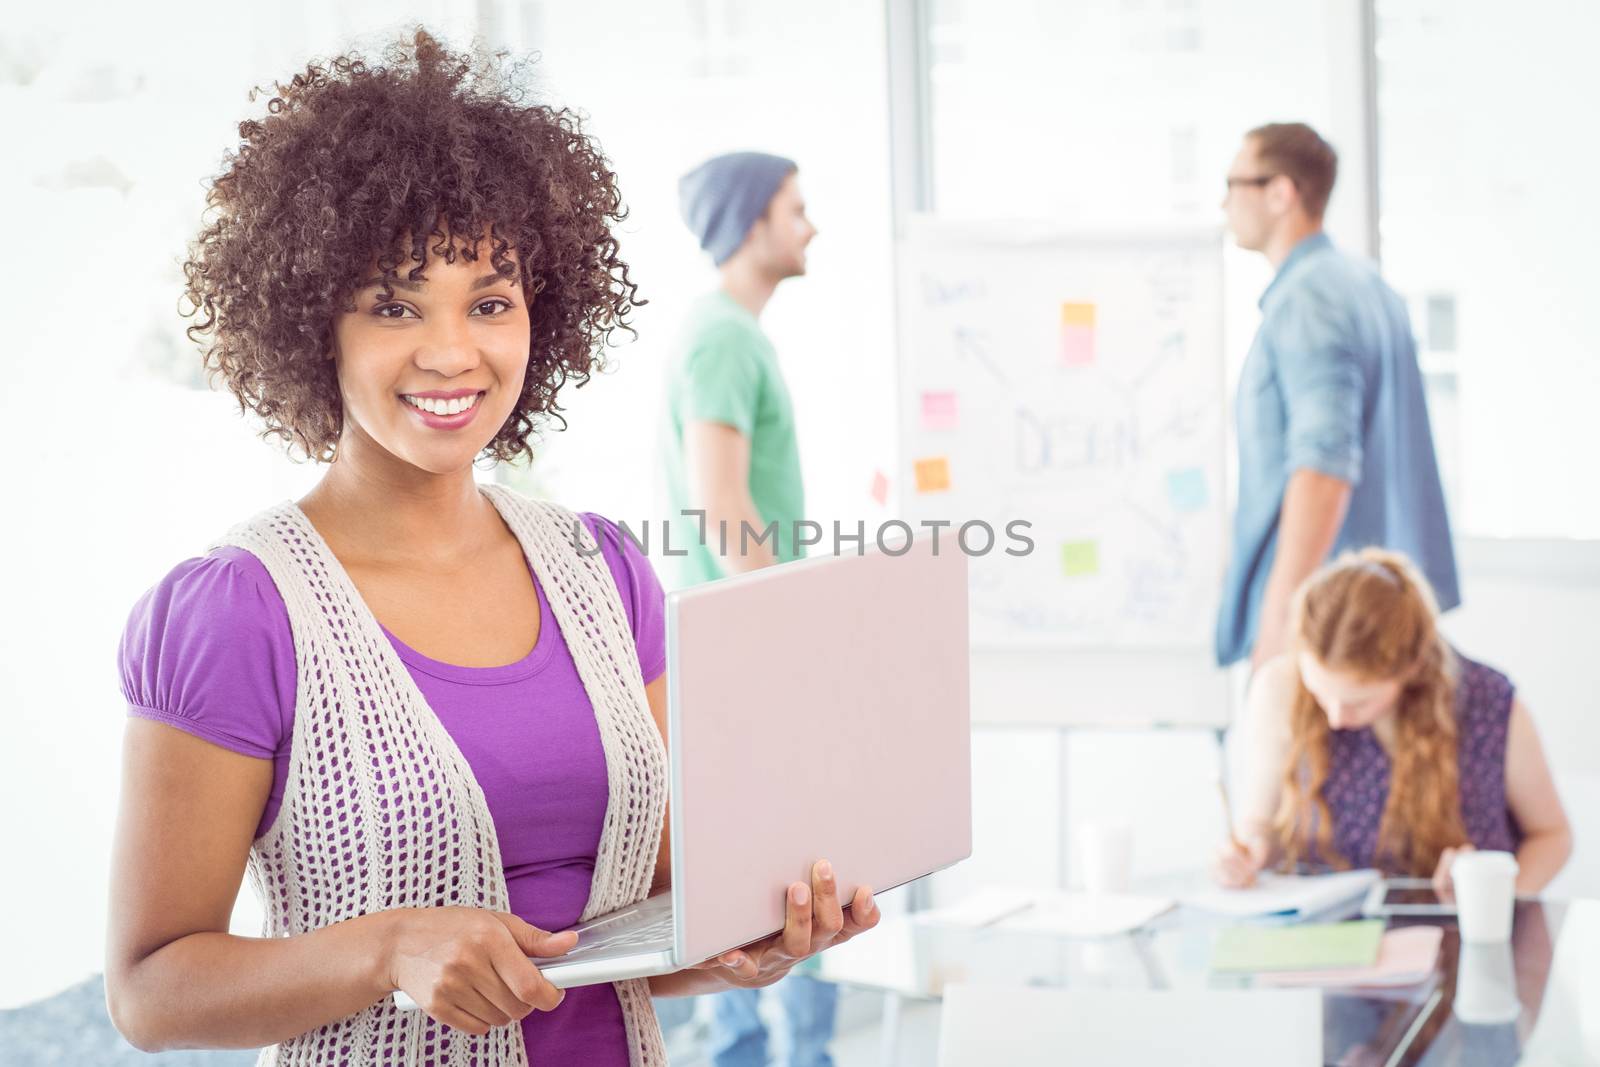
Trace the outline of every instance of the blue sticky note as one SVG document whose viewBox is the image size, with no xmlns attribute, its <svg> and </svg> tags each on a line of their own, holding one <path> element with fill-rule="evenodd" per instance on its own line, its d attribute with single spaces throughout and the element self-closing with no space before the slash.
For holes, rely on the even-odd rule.
<svg viewBox="0 0 1600 1067">
<path fill-rule="evenodd" d="M 1167 480 L 1168 493 L 1173 508 L 1180 513 L 1191 513 L 1204 510 L 1209 502 L 1208 486 L 1204 471 L 1199 468 L 1184 468 L 1168 472 Z"/>
</svg>

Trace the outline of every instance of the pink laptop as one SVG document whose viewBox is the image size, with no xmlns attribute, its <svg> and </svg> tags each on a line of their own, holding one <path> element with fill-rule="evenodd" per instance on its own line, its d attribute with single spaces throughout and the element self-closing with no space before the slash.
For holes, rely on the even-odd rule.
<svg viewBox="0 0 1600 1067">
<path fill-rule="evenodd" d="M 955 863 L 971 854 L 967 559 L 948 539 L 936 555 L 929 538 L 918 538 L 897 555 L 880 552 L 804 560 L 675 592 L 667 598 L 672 888 L 645 901 L 578 926 L 580 944 L 566 956 L 537 962 L 552 983 L 566 987 L 668 973 L 781 930 L 787 884 L 808 880 L 813 861 L 827 857 L 838 874 L 841 899 L 848 900 L 861 883 L 881 892 Z"/>
</svg>

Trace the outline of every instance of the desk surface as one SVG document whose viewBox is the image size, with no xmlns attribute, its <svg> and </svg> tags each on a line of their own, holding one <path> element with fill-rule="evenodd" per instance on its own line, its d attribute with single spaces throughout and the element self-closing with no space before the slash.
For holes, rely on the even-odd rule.
<svg viewBox="0 0 1600 1067">
<path fill-rule="evenodd" d="M 822 955 L 822 979 L 921 998 L 938 998 L 946 984 L 961 982 L 1089 988 L 1160 989 L 1235 988 L 1252 984 L 1249 977 L 1213 975 L 1209 966 L 1212 944 L 1227 922 L 1180 908 L 1133 934 L 1095 940 L 1078 940 L 990 928 L 975 930 L 917 924 L 903 917 L 887 921 L 876 931 Z M 1521 1012 L 1513 1023 L 1474 1025 L 1460 1019 L 1455 1001 L 1464 956 L 1454 920 L 1443 920 L 1444 938 L 1433 976 L 1419 985 L 1375 993 L 1329 990 L 1324 992 L 1324 1061 L 1342 1067 L 1455 1067 L 1509 1067 L 1517 1063 L 1541 1010 L 1555 948 L 1568 908 L 1563 902 L 1518 901 L 1511 945 L 1486 966 L 1515 972 L 1485 976 L 1515 989 Z M 1331 920 L 1355 916 L 1358 902 L 1322 917 Z M 1431 920 L 1394 920 L 1393 926 Z M 1484 963 L 1472 963 L 1482 978 Z"/>
</svg>

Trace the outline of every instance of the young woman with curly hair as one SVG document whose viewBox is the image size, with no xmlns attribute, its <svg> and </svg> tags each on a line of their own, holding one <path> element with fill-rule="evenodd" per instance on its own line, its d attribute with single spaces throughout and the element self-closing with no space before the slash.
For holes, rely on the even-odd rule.
<svg viewBox="0 0 1600 1067">
<path fill-rule="evenodd" d="M 107 1001 L 118 1028 L 139 1048 L 268 1046 L 261 1062 L 291 1064 L 665 1064 L 650 997 L 772 984 L 800 960 L 877 922 L 867 889 L 843 908 L 828 864 L 789 888 L 783 932 L 675 975 L 564 991 L 553 988 L 530 959 L 567 952 L 575 937 L 548 932 L 638 900 L 670 879 L 664 827 L 664 596 L 647 560 L 608 521 L 474 483 L 474 461 L 526 454 L 530 432 L 557 413 L 560 388 L 586 380 L 612 331 L 626 328 L 637 294 L 610 228 L 624 215 L 614 173 L 572 114 L 525 101 L 501 58 L 450 52 L 421 30 L 373 62 L 353 55 L 311 65 L 277 90 L 212 184 L 206 221 L 186 263 L 187 291 L 208 367 L 278 437 L 328 466 L 314 490 L 234 527 L 208 554 L 180 563 L 135 605 L 120 650 L 128 718 L 107 953 Z M 229 917 L 246 870 L 267 912 L 264 938 L 230 936 Z M 394 991 L 405 990 L 425 1012 L 398 1012 Z"/>
<path fill-rule="evenodd" d="M 1214 874 L 1224 886 L 1247 886 L 1266 866 L 1375 867 L 1394 874 L 1433 878 L 1441 892 L 1448 892 L 1450 862 L 1464 849 L 1494 849 L 1516 853 L 1518 893 L 1535 894 L 1556 875 L 1570 854 L 1570 830 L 1530 716 L 1504 674 L 1456 653 L 1439 633 L 1432 591 L 1414 567 L 1400 554 L 1368 549 L 1344 555 L 1308 580 L 1297 593 L 1292 612 L 1293 651 L 1268 662 L 1252 683 L 1245 722 L 1244 784 L 1234 837 L 1219 853 Z"/>
</svg>

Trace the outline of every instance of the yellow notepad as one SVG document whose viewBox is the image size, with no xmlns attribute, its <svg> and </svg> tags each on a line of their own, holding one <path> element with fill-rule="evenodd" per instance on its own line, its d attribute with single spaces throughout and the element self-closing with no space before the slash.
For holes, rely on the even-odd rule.
<svg viewBox="0 0 1600 1067">
<path fill-rule="evenodd" d="M 1233 926 L 1223 931 L 1213 951 L 1212 970 L 1230 972 L 1286 971 L 1310 971 L 1341 968 L 1370 967 L 1376 960 L 1385 925 L 1382 920 L 1361 920 L 1350 922 L 1267 927 L 1253 926 Z"/>
</svg>

